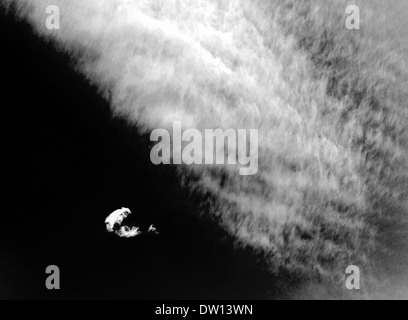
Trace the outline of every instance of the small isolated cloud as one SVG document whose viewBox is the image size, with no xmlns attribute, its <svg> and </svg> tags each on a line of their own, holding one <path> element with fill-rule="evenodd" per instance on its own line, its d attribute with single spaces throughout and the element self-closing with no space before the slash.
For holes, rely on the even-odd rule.
<svg viewBox="0 0 408 320">
<path fill-rule="evenodd" d="M 149 227 L 148 233 L 150 233 L 159 234 L 156 228 L 152 225 Z"/>
<path fill-rule="evenodd" d="M 117 235 L 122 238 L 131 238 L 139 236 L 144 233 L 137 227 L 133 227 L 131 228 L 127 226 L 122 226 L 123 221 L 130 215 L 132 214 L 131 210 L 127 208 L 123 208 L 115 211 L 108 216 L 105 221 L 107 231 L 111 233 L 113 232 Z M 148 229 L 147 233 L 151 233 L 158 234 L 157 230 L 152 224 Z"/>
</svg>

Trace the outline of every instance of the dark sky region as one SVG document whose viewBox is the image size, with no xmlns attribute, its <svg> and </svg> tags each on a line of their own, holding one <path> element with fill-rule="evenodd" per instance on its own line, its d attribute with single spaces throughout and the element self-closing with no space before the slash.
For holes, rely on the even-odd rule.
<svg viewBox="0 0 408 320">
<path fill-rule="evenodd" d="M 76 73 L 68 57 L 34 35 L 30 26 L 24 22 L 15 22 L 14 17 L 0 14 L 0 50 L 2 157 L 2 195 L 0 246 L 0 298 L 24 299 L 107 298 L 168 299 L 230 299 L 284 297 L 285 293 L 281 289 L 271 290 L 277 281 L 267 271 L 262 260 L 249 250 L 234 248 L 233 240 L 213 222 L 197 214 L 201 199 L 180 188 L 174 168 L 152 166 L 149 156 L 150 144 L 147 137 L 141 136 L 122 119 L 112 119 L 107 102 L 88 81 Z M 111 212 L 124 206 L 133 210 L 133 221 L 127 221 L 145 228 L 154 223 L 161 235 L 129 239 L 120 239 L 105 230 L 104 220 Z M 45 287 L 47 265 L 57 265 L 61 271 L 61 291 L 48 291 Z"/>
</svg>

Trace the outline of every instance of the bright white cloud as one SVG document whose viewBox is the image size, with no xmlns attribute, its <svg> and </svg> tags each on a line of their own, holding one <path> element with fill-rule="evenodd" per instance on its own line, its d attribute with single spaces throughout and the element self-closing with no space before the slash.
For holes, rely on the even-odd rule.
<svg viewBox="0 0 408 320">
<path fill-rule="evenodd" d="M 139 227 L 133 227 L 131 228 L 127 226 L 122 226 L 122 224 L 126 218 L 127 218 L 133 213 L 127 208 L 124 208 L 113 211 L 106 219 L 105 222 L 107 231 L 111 233 L 115 233 L 117 235 L 122 238 L 133 238 L 144 234 Z M 154 225 L 151 225 L 146 233 L 154 234 L 158 235 L 159 233 Z"/>
<path fill-rule="evenodd" d="M 138 227 L 131 228 L 126 226 L 122 226 L 123 221 L 132 213 L 128 208 L 123 208 L 115 211 L 108 216 L 105 221 L 106 227 L 109 232 L 113 232 L 120 237 L 125 238 L 130 238 L 135 237 L 141 234 L 141 233 Z"/>
</svg>

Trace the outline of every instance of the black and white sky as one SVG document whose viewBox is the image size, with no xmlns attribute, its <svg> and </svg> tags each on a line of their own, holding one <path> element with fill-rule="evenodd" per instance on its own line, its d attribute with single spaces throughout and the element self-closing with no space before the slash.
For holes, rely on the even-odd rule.
<svg viewBox="0 0 408 320">
<path fill-rule="evenodd" d="M 406 1 L 283 0 L 84 0 L 1 0 L 0 5 L 0 49 L 4 202 L 0 230 L 0 298 L 86 298 L 187 299 L 408 298 L 408 37 L 408 9 Z M 171 129 L 174 121 L 182 121 L 183 128 L 210 129 L 259 129 L 259 170 L 255 176 L 240 176 L 237 166 L 160 166 L 152 165 L 150 133 L 157 128 Z M 124 240 L 106 231 L 105 217 L 124 206 L 133 212 L 126 222 L 147 231 L 152 224 L 160 232 Z M 345 289 L 346 267 L 357 265 L 362 271 L 363 289 L 356 293 Z M 62 291 L 46 291 L 44 270 L 49 264 L 60 266 Z M 361 29 L 346 29 L 346 6 L 353 4 L 360 8 Z M 47 7 L 56 4 L 61 13 L 60 30 L 46 29 Z"/>
</svg>

